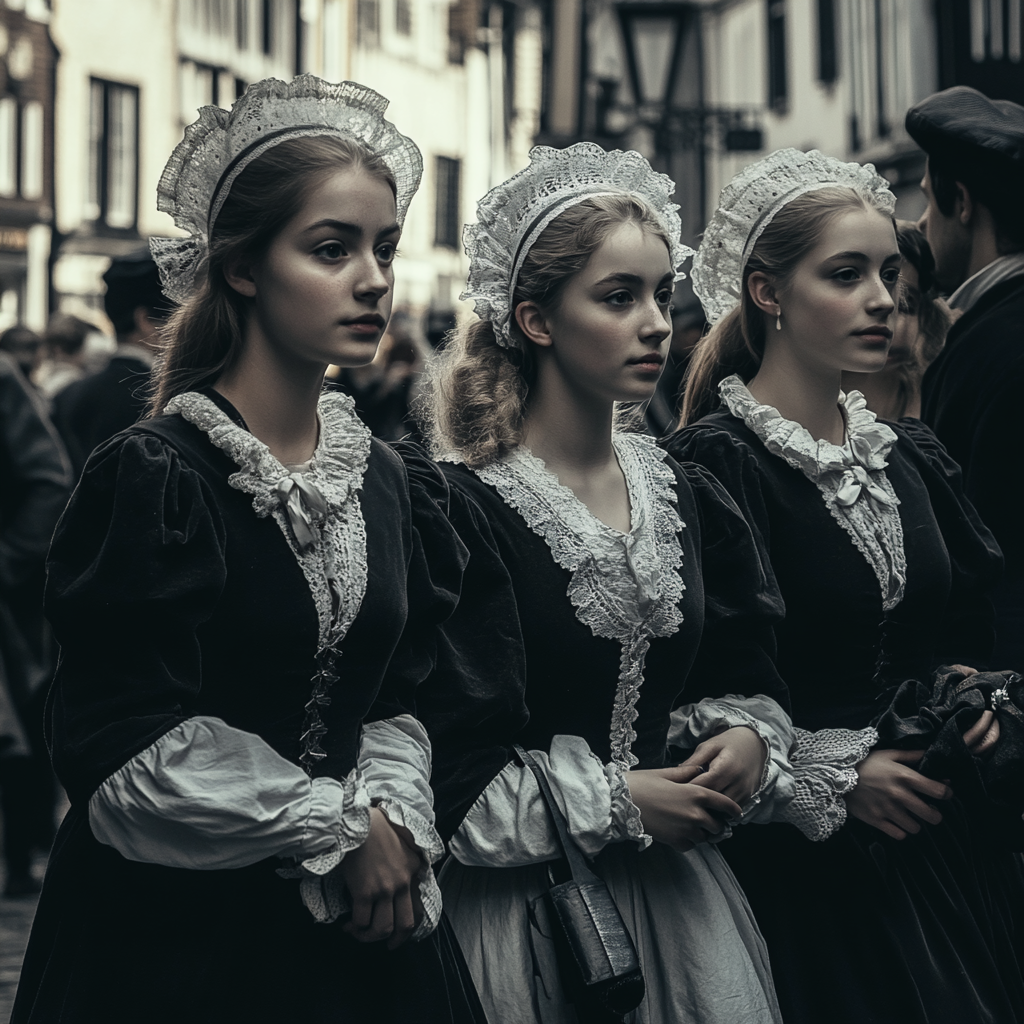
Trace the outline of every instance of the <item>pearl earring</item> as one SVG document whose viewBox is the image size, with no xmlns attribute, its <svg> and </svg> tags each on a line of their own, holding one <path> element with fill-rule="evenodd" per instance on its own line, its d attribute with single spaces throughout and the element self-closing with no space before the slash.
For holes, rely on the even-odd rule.
<svg viewBox="0 0 1024 1024">
<path fill-rule="evenodd" d="M 776 328 L 777 331 L 781 331 L 781 309 L 780 307 L 777 315 Z"/>
</svg>

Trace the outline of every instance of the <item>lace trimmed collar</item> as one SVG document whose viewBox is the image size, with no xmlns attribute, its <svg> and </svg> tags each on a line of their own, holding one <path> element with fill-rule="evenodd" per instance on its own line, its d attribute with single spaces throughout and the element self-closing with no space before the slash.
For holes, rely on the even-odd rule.
<svg viewBox="0 0 1024 1024">
<path fill-rule="evenodd" d="M 684 618 L 679 606 L 685 588 L 679 570 L 683 560 L 679 534 L 685 526 L 678 514 L 675 475 L 665 463 L 666 453 L 645 435 L 616 433 L 613 437 L 614 449 L 627 483 L 631 508 L 631 528 L 627 534 L 607 526 L 529 450 L 522 446 L 503 460 L 475 471 L 548 544 L 555 562 L 572 574 L 567 592 L 577 617 L 594 635 L 617 640 L 623 647 L 619 679 L 610 730 L 612 760 L 628 769 L 639 762 L 630 747 L 637 736 L 633 728 L 646 655 L 651 638 L 675 634 Z"/>
<path fill-rule="evenodd" d="M 843 411 L 846 424 L 847 444 L 839 446 L 825 440 L 815 440 L 801 424 L 784 418 L 774 407 L 758 403 L 739 376 L 733 375 L 720 382 L 719 393 L 731 413 L 757 434 L 767 449 L 812 479 L 817 479 L 821 474 L 847 470 L 855 462 L 869 471 L 885 469 L 887 456 L 897 439 L 896 435 L 887 425 L 877 422 L 876 415 L 867 408 L 866 400 L 861 392 L 839 393 L 838 403 Z"/>
<path fill-rule="evenodd" d="M 907 572 L 902 525 L 898 511 L 899 501 L 885 473 L 886 459 L 898 437 L 887 425 L 878 422 L 859 391 L 838 395 L 846 423 L 847 443 L 841 446 L 813 438 L 800 423 L 786 419 L 773 407 L 759 403 L 736 374 L 722 380 L 718 392 L 731 414 L 745 423 L 771 452 L 815 482 L 832 516 L 847 533 L 873 569 L 881 587 L 883 609 L 890 612 L 903 598 Z"/>
<path fill-rule="evenodd" d="M 275 487 L 291 473 L 255 435 L 234 420 L 208 397 L 197 392 L 188 392 L 172 398 L 164 411 L 168 414 L 177 413 L 206 433 L 212 443 L 223 451 L 239 466 L 239 471 L 230 478 L 230 485 L 252 495 L 254 509 L 262 518 L 281 506 Z M 323 496 L 331 513 L 339 513 L 352 494 L 360 488 L 368 459 L 370 446 L 370 432 L 356 416 L 354 402 L 349 396 L 334 392 L 323 392 L 318 403 L 319 435 L 317 446 L 304 475 L 313 481 Z"/>
</svg>

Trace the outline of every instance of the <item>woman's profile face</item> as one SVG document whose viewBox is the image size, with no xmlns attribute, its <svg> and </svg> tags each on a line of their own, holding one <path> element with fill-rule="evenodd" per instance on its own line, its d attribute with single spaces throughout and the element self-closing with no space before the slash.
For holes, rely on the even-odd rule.
<svg viewBox="0 0 1024 1024">
<path fill-rule="evenodd" d="M 902 261 L 891 219 L 880 212 L 862 207 L 849 210 L 830 221 L 812 251 L 799 263 L 790 280 L 776 294 L 781 313 L 782 330 L 769 325 L 765 345 L 787 344 L 800 361 L 826 371 L 874 372 L 884 368 L 891 342 L 896 290 Z"/>
<path fill-rule="evenodd" d="M 613 228 L 582 270 L 567 281 L 556 310 L 545 318 L 549 331 L 551 358 L 569 385 L 603 401 L 645 401 L 653 395 L 664 365 L 672 331 L 669 312 L 675 279 L 665 240 L 635 223 L 628 222 Z"/>
<path fill-rule="evenodd" d="M 922 348 L 920 313 L 922 298 L 920 290 L 918 270 L 907 260 L 902 266 L 898 307 L 893 318 L 893 338 L 888 357 L 887 367 L 915 363 Z"/>
<path fill-rule="evenodd" d="M 303 206 L 272 242 L 263 259 L 250 271 L 255 285 L 255 314 L 262 333 L 281 356 L 303 362 L 355 366 L 371 362 L 391 313 L 393 297 L 393 263 L 400 234 L 394 194 L 388 184 L 360 169 L 346 168 L 333 173 L 311 192 Z"/>
</svg>

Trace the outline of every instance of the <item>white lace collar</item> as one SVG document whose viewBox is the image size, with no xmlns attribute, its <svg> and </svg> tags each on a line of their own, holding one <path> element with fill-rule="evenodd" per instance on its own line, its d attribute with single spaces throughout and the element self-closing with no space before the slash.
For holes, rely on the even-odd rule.
<svg viewBox="0 0 1024 1024">
<path fill-rule="evenodd" d="M 876 415 L 867 408 L 866 400 L 860 392 L 839 393 L 838 404 L 843 409 L 848 443 L 840 447 L 825 440 L 815 440 L 801 424 L 784 418 L 774 407 L 758 403 L 739 376 L 733 375 L 720 382 L 719 393 L 732 414 L 741 420 L 758 435 L 767 449 L 814 480 L 821 474 L 848 470 L 855 462 L 870 471 L 883 469 L 887 465 L 886 458 L 898 437 L 887 425 L 877 422 Z"/>
<path fill-rule="evenodd" d="M 237 464 L 240 470 L 229 477 L 229 485 L 252 496 L 254 509 L 261 518 L 272 514 L 284 534 L 310 585 L 320 620 L 321 647 L 337 644 L 346 634 L 361 605 L 366 586 L 366 534 L 358 496 L 369 455 L 371 432 L 356 418 L 351 397 L 325 391 L 319 402 L 320 437 L 306 474 L 291 473 L 256 436 L 235 422 L 209 398 L 194 391 L 174 397 L 164 412 L 179 414 L 205 432 L 211 441 Z M 304 507 L 314 543 L 302 546 L 287 512 L 289 485 L 299 476 L 323 496 L 323 509 Z"/>
<path fill-rule="evenodd" d="M 769 451 L 816 483 L 832 516 L 843 527 L 874 570 L 881 588 L 884 609 L 889 612 L 902 599 L 906 578 L 906 564 L 902 526 L 898 510 L 899 501 L 885 473 L 886 459 L 898 437 L 886 424 L 879 423 L 860 392 L 839 393 L 838 404 L 843 408 L 848 443 L 839 446 L 824 440 L 815 440 L 801 424 L 787 419 L 773 407 L 759 403 L 736 374 L 722 380 L 718 392 L 730 412 L 754 432 Z"/>
<path fill-rule="evenodd" d="M 610 731 L 612 759 L 627 769 L 639 762 L 631 750 L 645 657 L 651 637 L 675 634 L 684 618 L 679 606 L 685 588 L 680 573 L 682 550 L 678 534 L 685 526 L 678 513 L 674 473 L 665 463 L 666 454 L 648 436 L 616 433 L 613 437 L 614 450 L 626 480 L 631 506 L 631 530 L 625 534 L 604 524 L 524 446 L 501 461 L 476 471 L 549 547 L 555 561 L 572 574 L 567 593 L 578 619 L 596 636 L 618 640 L 624 648 Z"/>
</svg>

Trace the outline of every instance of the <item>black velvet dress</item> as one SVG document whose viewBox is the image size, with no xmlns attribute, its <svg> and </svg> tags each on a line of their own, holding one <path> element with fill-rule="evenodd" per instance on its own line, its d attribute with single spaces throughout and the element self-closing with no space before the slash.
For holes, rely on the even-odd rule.
<svg viewBox="0 0 1024 1024">
<path fill-rule="evenodd" d="M 177 861 L 192 853 L 200 870 L 132 860 L 95 838 L 101 792 L 126 778 L 159 802 L 162 796 L 134 766 L 199 719 L 233 741 L 251 742 L 256 762 L 309 781 L 295 766 L 308 764 L 314 787 L 326 779 L 352 781 L 370 725 L 409 720 L 416 687 L 434 667 L 436 627 L 455 608 L 466 552 L 445 519 L 446 488 L 442 476 L 423 458 L 406 466 L 389 447 L 366 436 L 361 471 L 352 449 L 332 452 L 324 436 L 357 424 L 348 399 L 330 395 L 321 400 L 321 480 L 348 459 L 352 489 L 326 487 L 353 516 L 351 493 L 358 493 L 365 541 L 365 587 L 341 642 L 320 655 L 322 615 L 276 501 L 253 511 L 273 493 L 258 481 L 281 471 L 258 450 L 246 469 L 210 438 L 251 436 L 227 401 L 207 392 L 203 415 L 222 418 L 202 429 L 181 415 L 165 415 L 133 427 L 97 449 L 57 530 L 50 556 L 47 607 L 63 652 L 48 708 L 52 760 L 72 803 L 54 846 L 22 974 L 14 1022 L 267 1022 L 471 1021 L 477 1004 L 446 926 L 394 953 L 352 940 L 338 924 L 317 924 L 300 897 L 300 882 L 280 877 L 278 855 L 228 869 L 215 869 L 211 848 L 276 827 L 268 804 L 219 807 L 223 792 L 209 792 L 217 832 L 178 843 Z M 195 751 L 186 745 L 163 762 L 167 783 Z M 217 772 L 230 751 L 214 748 L 199 774 Z M 361 556 L 342 566 L 337 575 L 358 577 Z M 180 812 L 167 812 L 167 830 L 190 823 Z M 262 779 L 235 781 L 244 794 L 259 791 Z M 195 798 L 194 818 L 203 817 L 202 799 Z"/>
<path fill-rule="evenodd" d="M 443 628 L 453 672 L 436 672 L 418 692 L 418 712 L 431 735 L 439 828 L 453 852 L 440 876 L 446 904 L 490 1020 L 510 1024 L 576 1021 L 562 991 L 540 897 L 549 884 L 546 863 L 556 855 L 532 777 L 516 760 L 514 743 L 532 750 L 566 812 L 571 833 L 603 875 L 639 948 L 648 992 L 632 1022 L 722 1024 L 778 1021 L 765 950 L 743 895 L 715 845 L 704 844 L 683 855 L 657 842 L 644 850 L 640 818 L 629 819 L 620 768 L 659 768 L 667 764 L 670 726 L 677 706 L 728 694 L 786 695 L 772 664 L 772 626 L 780 611 L 776 587 L 740 514 L 718 483 L 700 468 L 662 461 L 650 438 L 618 434 L 617 449 L 630 492 L 633 529 L 626 535 L 603 525 L 525 449 L 477 474 L 461 464 L 441 463 L 451 487 L 451 517 L 471 552 L 459 608 Z M 724 710 L 722 724 L 745 724 L 770 706 L 785 720 L 777 705 L 762 699 Z"/>
<path fill-rule="evenodd" d="M 886 612 L 877 574 L 828 506 L 812 476 L 797 466 L 779 414 L 750 400 L 744 418 L 723 407 L 665 440 L 669 452 L 707 467 L 722 481 L 769 552 L 786 606 L 785 621 L 777 629 L 779 670 L 791 690 L 793 725 L 809 730 L 865 728 L 880 709 L 886 688 L 909 677 L 926 678 L 937 664 L 952 661 L 984 668 L 993 641 L 992 612 L 986 595 L 999 574 L 1001 559 L 995 541 L 963 494 L 959 470 L 926 427 L 911 419 L 891 426 L 896 438 L 881 465 L 897 499 L 905 556 L 903 596 Z M 723 849 L 750 900 L 769 947 L 781 1007 L 787 1024 L 887 1024 L 984 1022 L 998 1024 L 1024 1020 L 1024 877 L 1019 856 L 991 846 L 969 822 L 969 810 L 955 800 L 941 805 L 944 821 L 898 842 L 852 817 L 825 842 L 811 842 L 788 823 L 744 829 Z"/>
</svg>

